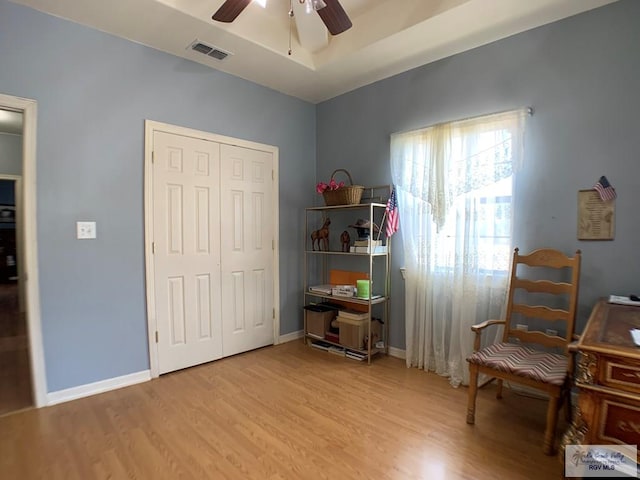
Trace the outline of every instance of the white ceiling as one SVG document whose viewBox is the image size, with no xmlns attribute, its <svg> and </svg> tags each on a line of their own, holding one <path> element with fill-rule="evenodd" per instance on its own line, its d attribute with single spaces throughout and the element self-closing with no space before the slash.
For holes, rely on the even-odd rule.
<svg viewBox="0 0 640 480">
<path fill-rule="evenodd" d="M 610 3 L 616 0 L 339 0 L 353 22 L 352 28 L 334 38 L 328 35 L 317 15 L 304 13 L 297 0 L 293 0 L 295 9 L 291 56 L 289 54 L 289 0 L 268 0 L 266 9 L 252 2 L 232 24 L 217 23 L 210 18 L 225 0 L 13 0 L 19 3 L 182 57 L 195 61 L 313 103 L 317 103 L 406 70 L 551 22 Z M 195 39 L 233 54 L 223 60 L 217 60 L 189 49 Z"/>
</svg>

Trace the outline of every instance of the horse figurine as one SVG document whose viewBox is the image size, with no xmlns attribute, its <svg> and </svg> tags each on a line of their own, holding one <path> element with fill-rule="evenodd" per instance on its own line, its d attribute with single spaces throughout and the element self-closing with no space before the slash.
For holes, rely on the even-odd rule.
<svg viewBox="0 0 640 480">
<path fill-rule="evenodd" d="M 350 246 L 350 237 L 349 233 L 345 230 L 346 231 L 343 231 L 340 237 L 342 248 L 342 252 L 349 252 Z"/>
<path fill-rule="evenodd" d="M 319 229 L 312 232 L 311 234 L 312 246 L 312 250 L 315 251 L 315 246 L 317 241 L 319 251 L 323 250 L 328 251 L 329 249 L 329 226 L 331 222 L 328 217 L 324 222 L 323 226 Z"/>
</svg>

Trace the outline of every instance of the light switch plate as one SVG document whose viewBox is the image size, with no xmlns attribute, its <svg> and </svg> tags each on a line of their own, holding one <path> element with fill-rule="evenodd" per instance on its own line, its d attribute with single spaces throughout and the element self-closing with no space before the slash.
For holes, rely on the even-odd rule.
<svg viewBox="0 0 640 480">
<path fill-rule="evenodd" d="M 96 239 L 96 222 L 84 221 L 77 221 L 77 239 Z"/>
</svg>

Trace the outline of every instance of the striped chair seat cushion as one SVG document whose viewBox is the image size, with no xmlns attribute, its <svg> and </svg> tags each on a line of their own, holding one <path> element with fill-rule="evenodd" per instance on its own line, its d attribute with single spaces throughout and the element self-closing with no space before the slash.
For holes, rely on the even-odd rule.
<svg viewBox="0 0 640 480">
<path fill-rule="evenodd" d="M 568 360 L 566 356 L 548 352 L 538 351 L 528 346 L 509 343 L 498 343 L 482 349 L 472 354 L 467 360 L 471 363 L 492 368 L 499 371 L 510 373 L 520 376 L 555 385 L 560 385 L 564 383 L 567 371 Z"/>
</svg>

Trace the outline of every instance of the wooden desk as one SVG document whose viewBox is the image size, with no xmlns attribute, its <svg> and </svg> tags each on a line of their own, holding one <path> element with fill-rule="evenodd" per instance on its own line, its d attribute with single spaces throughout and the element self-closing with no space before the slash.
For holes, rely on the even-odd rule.
<svg viewBox="0 0 640 480">
<path fill-rule="evenodd" d="M 579 390 L 578 403 L 573 423 L 565 435 L 562 444 L 582 444 L 586 445 L 601 444 L 621 444 L 640 445 L 640 348 L 633 343 L 629 330 L 633 328 L 640 328 L 640 307 L 625 306 L 610 304 L 604 298 L 596 304 L 585 329 L 577 345 L 577 369 L 575 383 Z"/>
</svg>

